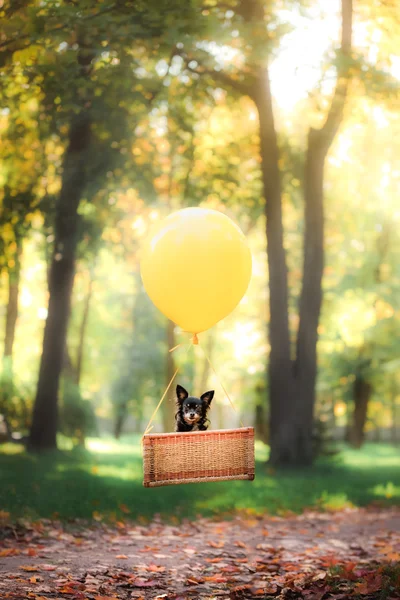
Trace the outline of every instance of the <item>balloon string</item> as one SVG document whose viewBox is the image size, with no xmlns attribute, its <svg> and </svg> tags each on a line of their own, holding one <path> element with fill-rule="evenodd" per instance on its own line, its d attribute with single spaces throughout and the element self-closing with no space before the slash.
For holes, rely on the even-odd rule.
<svg viewBox="0 0 400 600">
<path fill-rule="evenodd" d="M 207 353 L 199 342 L 197 334 L 194 334 L 186 350 L 185 358 L 186 358 L 191 347 L 198 345 L 200 348 L 209 365 L 216 377 L 232 408 L 239 417 L 239 421 L 242 427 L 245 427 L 236 408 L 233 403 L 232 399 L 231 399 L 227 390 L 218 375 Z M 153 412 L 143 435 L 142 440 L 143 443 L 143 437 L 150 432 L 153 428 L 152 424 L 158 411 L 179 371 L 181 367 L 177 367 L 162 396 L 158 404 Z M 181 343 L 170 349 L 169 352 L 172 352 L 184 345 Z"/>
<path fill-rule="evenodd" d="M 164 392 L 157 406 L 153 412 L 144 433 L 142 437 L 142 443 L 143 441 L 143 437 L 150 432 L 153 428 L 152 423 L 166 396 L 174 380 L 180 369 L 179 365 L 175 371 Z M 187 348 L 185 358 L 186 358 L 192 344 L 191 342 Z M 173 351 L 183 345 L 181 344 L 169 350 L 169 353 Z"/>
<path fill-rule="evenodd" d="M 182 346 L 183 344 L 181 343 L 170 349 L 169 350 L 168 352 L 171 353 Z"/>
<path fill-rule="evenodd" d="M 240 423 L 242 427 L 245 427 L 236 408 L 233 403 L 224 385 L 218 375 L 210 359 L 201 344 L 198 341 L 198 344 L 202 351 L 210 367 L 214 373 L 230 404 L 232 408 L 238 416 L 239 420 Z"/>
</svg>

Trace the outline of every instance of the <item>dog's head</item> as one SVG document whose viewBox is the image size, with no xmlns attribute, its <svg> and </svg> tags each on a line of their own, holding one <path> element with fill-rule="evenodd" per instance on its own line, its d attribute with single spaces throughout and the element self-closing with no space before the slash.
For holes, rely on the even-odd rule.
<svg viewBox="0 0 400 600">
<path fill-rule="evenodd" d="M 214 391 L 209 391 L 205 393 L 199 398 L 191 396 L 188 393 L 182 386 L 178 385 L 176 389 L 178 407 L 179 407 L 182 417 L 188 425 L 194 425 L 202 419 L 206 417 L 207 412 L 209 408 L 214 395 Z"/>
</svg>

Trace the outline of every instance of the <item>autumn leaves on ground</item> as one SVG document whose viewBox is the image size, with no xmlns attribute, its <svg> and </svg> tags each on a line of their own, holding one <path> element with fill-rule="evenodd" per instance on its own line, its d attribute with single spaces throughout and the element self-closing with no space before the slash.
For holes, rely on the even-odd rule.
<svg viewBox="0 0 400 600">
<path fill-rule="evenodd" d="M 229 598 L 233 600 L 253 598 L 305 599 L 309 600 L 390 599 L 400 598 L 400 511 L 393 509 L 382 510 L 349 509 L 331 514 L 307 512 L 300 516 L 288 515 L 283 517 L 239 515 L 228 521 L 200 519 L 175 525 L 164 525 L 156 519 L 144 526 L 121 520 L 112 526 L 95 523 L 86 527 L 76 523 L 64 526 L 57 522 L 44 521 L 35 523 L 3 524 L 1 531 L 0 597 L 39 600 L 58 598 L 74 600 L 114 600 L 158 598 L 175 600 L 187 598 Z"/>
<path fill-rule="evenodd" d="M 99 600 L 213 598 L 247 599 L 254 598 L 321 600 L 387 600 L 400 598 L 400 529 L 398 448 L 382 445 L 368 445 L 361 452 L 344 450 L 337 457 L 318 462 L 312 469 L 300 471 L 273 471 L 264 464 L 264 449 L 257 444 L 257 474 L 254 482 L 227 482 L 146 489 L 141 486 L 140 446 L 127 439 L 118 442 L 94 440 L 89 442 L 92 452 L 80 453 L 66 452 L 37 458 L 16 447 L 4 446 L 0 456 L 2 479 L 0 505 L 8 510 L 0 511 L 0 598 L 43 600 Z"/>
</svg>

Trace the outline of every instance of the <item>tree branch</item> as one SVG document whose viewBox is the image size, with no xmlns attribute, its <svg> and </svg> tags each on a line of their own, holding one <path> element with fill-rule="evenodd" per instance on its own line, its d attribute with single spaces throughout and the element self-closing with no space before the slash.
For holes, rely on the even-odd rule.
<svg viewBox="0 0 400 600">
<path fill-rule="evenodd" d="M 24 49 L 35 43 L 44 37 L 42 35 L 38 36 L 37 39 L 32 39 L 29 43 L 20 45 L 18 43 L 31 37 L 32 33 L 27 33 L 16 37 L 12 39 L 7 39 L 0 43 L 0 51 L 4 48 L 8 48 L 10 45 L 15 43 L 17 47 L 9 52 L 13 52 Z M 80 21 L 89 21 L 103 15 L 113 11 L 116 7 L 115 2 L 113 4 L 105 8 L 94 13 L 90 14 L 86 16 L 80 17 Z M 68 22 L 48 30 L 45 35 L 50 35 L 71 27 L 71 22 Z"/>
<path fill-rule="evenodd" d="M 246 95 L 252 97 L 252 86 L 236 80 L 232 78 L 232 77 L 221 71 L 217 71 L 213 70 L 209 74 L 217 81 L 221 83 L 224 87 L 228 87 L 233 89 L 241 93 L 242 95 Z"/>
<path fill-rule="evenodd" d="M 352 17 L 353 13 L 352 4 L 352 0 L 341 0 L 342 23 L 341 44 L 340 53 L 344 63 L 338 67 L 337 82 L 329 111 L 325 122 L 323 126 L 319 131 L 323 137 L 326 150 L 328 150 L 338 130 L 343 117 L 343 112 L 348 90 L 349 80 L 349 62 L 352 46 Z"/>
<path fill-rule="evenodd" d="M 229 75 L 222 71 L 218 71 L 214 69 L 209 69 L 203 66 L 198 58 L 191 56 L 189 56 L 181 50 L 176 47 L 173 52 L 173 56 L 180 56 L 183 60 L 185 64 L 185 68 L 192 73 L 199 75 L 208 75 L 217 82 L 221 83 L 226 88 L 231 88 L 244 95 L 251 96 L 252 90 L 250 85 L 234 79 Z M 190 66 L 190 62 L 196 62 L 199 66 L 196 68 Z"/>
</svg>

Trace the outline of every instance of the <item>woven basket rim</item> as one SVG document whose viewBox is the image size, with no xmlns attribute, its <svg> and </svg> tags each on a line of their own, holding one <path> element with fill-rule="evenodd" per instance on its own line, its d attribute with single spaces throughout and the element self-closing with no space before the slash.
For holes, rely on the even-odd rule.
<svg viewBox="0 0 400 600">
<path fill-rule="evenodd" d="M 254 427 L 243 427 L 239 428 L 223 429 L 200 431 L 184 432 L 153 433 L 143 434 L 143 439 L 149 439 L 164 438 L 173 437 L 180 436 L 178 437 L 191 436 L 189 437 L 198 436 L 206 436 L 218 434 L 233 434 L 243 432 L 249 433 L 254 432 Z"/>
<path fill-rule="evenodd" d="M 148 488 L 163 487 L 171 485 L 180 485 L 184 484 L 205 483 L 209 482 L 232 481 L 236 480 L 243 481 L 254 481 L 255 477 L 255 474 L 249 472 L 248 474 L 236 475 L 232 476 L 226 475 L 227 476 L 205 477 L 188 478 L 176 479 L 169 479 L 154 481 L 144 481 L 143 483 L 144 487 Z"/>
</svg>

